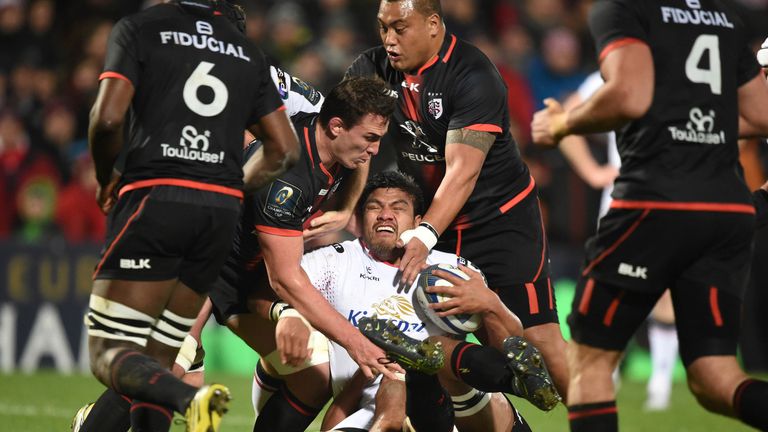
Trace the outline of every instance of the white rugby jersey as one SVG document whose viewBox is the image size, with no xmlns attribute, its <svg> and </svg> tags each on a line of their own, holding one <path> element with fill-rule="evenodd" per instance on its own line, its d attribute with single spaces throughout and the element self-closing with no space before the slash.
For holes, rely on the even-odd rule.
<svg viewBox="0 0 768 432">
<path fill-rule="evenodd" d="M 313 284 L 336 310 L 356 327 L 360 318 L 376 314 L 380 318 L 393 320 L 408 336 L 421 340 L 431 335 L 447 335 L 442 330 L 430 323 L 419 309 L 415 294 L 415 283 L 407 293 L 398 291 L 398 266 L 375 258 L 360 239 L 329 245 L 305 254 L 301 264 Z M 333 394 L 337 395 L 359 367 L 340 345 L 330 341 L 329 352 Z M 365 389 L 360 410 L 336 427 L 355 427 L 367 429 L 373 419 L 374 399 L 379 379 Z M 433 250 L 426 259 L 428 265 L 441 263 L 455 265 L 468 263 L 457 255 Z"/>
</svg>

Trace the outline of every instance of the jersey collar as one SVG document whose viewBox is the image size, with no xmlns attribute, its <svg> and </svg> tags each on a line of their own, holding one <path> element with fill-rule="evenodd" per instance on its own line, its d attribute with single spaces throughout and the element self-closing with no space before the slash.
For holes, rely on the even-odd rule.
<svg viewBox="0 0 768 432">
<path fill-rule="evenodd" d="M 443 63 L 447 63 L 452 54 L 458 38 L 455 35 L 446 33 L 445 37 L 439 52 L 426 63 L 418 69 L 415 75 L 419 76 L 434 66 L 439 61 Z"/>
<path fill-rule="evenodd" d="M 332 174 L 322 162 L 317 147 L 315 133 L 315 129 L 319 126 L 317 122 L 318 116 L 315 116 L 309 123 L 303 127 L 303 140 L 313 169 L 318 168 L 325 174 L 328 180 L 328 185 L 331 185 L 339 171 L 340 167 L 338 163 L 334 165 Z"/>
<path fill-rule="evenodd" d="M 377 256 L 371 251 L 370 250 L 367 245 L 362 238 L 358 238 L 358 240 L 364 251 L 368 256 L 374 260 L 382 263 L 392 267 L 398 268 L 399 266 L 391 262 L 382 259 Z"/>
</svg>

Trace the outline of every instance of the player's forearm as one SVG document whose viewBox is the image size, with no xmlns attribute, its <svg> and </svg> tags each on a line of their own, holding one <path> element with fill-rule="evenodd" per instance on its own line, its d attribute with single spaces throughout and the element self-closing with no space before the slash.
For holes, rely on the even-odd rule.
<svg viewBox="0 0 768 432">
<path fill-rule="evenodd" d="M 479 170 L 463 170 L 458 166 L 453 167 L 449 166 L 443 179 L 423 220 L 432 225 L 439 234 L 443 233 L 450 225 L 457 216 L 474 189 L 479 174 Z"/>
<path fill-rule="evenodd" d="M 628 122 L 645 114 L 639 103 L 635 103 L 631 100 L 632 96 L 626 86 L 607 83 L 597 90 L 591 98 L 567 112 L 564 116 L 564 120 L 557 135 L 562 136 L 574 134 L 586 134 L 616 130 Z"/>
<path fill-rule="evenodd" d="M 523 327 L 518 317 L 507 308 L 499 301 L 497 306 L 488 311 L 483 314 L 483 325 L 491 343 L 495 347 L 500 347 L 503 340 L 509 336 L 523 336 Z"/>
<path fill-rule="evenodd" d="M 89 130 L 89 145 L 91 154 L 94 161 L 97 181 L 102 186 L 106 186 L 112 178 L 115 162 L 123 146 L 123 134 L 122 123 L 111 125 L 106 125 L 96 121 L 92 121 Z"/>
<path fill-rule="evenodd" d="M 590 173 L 595 171 L 600 168 L 589 150 L 585 137 L 574 135 L 563 138 L 558 147 L 561 152 L 572 166 L 577 175 L 586 181 L 589 179 Z"/>
<path fill-rule="evenodd" d="M 350 338 L 360 334 L 349 322 L 332 307 L 319 291 L 314 288 L 303 270 L 300 270 L 300 275 L 292 276 L 286 276 L 278 275 L 274 278 L 270 278 L 270 282 L 276 295 L 296 309 L 314 328 L 346 348 Z"/>
</svg>

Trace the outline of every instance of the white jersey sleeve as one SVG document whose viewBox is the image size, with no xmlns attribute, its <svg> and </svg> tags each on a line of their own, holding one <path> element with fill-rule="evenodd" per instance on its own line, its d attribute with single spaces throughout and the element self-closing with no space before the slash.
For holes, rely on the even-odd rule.
<svg viewBox="0 0 768 432">
<path fill-rule="evenodd" d="M 307 253 L 302 257 L 301 266 L 308 276 L 312 284 L 328 301 L 332 306 L 336 307 L 335 301 L 338 290 L 337 288 L 341 280 L 341 273 L 346 266 L 343 263 L 343 249 L 339 253 L 339 245 L 335 244 L 330 246 L 320 248 L 311 252 Z"/>
<path fill-rule="evenodd" d="M 318 113 L 324 100 L 322 93 L 302 80 L 274 66 L 270 66 L 270 72 L 272 79 L 285 106 L 287 114 L 291 117 L 300 112 L 311 113 Z"/>
</svg>

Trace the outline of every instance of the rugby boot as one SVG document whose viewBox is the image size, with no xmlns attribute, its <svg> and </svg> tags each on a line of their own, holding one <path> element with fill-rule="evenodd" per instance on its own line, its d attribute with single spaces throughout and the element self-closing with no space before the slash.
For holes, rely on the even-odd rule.
<svg viewBox="0 0 768 432">
<path fill-rule="evenodd" d="M 220 384 L 212 384 L 201 387 L 195 395 L 185 413 L 186 427 L 186 432 L 218 432 L 220 425 L 222 416 L 228 411 L 228 405 L 231 399 L 231 395 L 228 388 Z"/>
<path fill-rule="evenodd" d="M 407 336 L 391 321 L 380 319 L 375 317 L 364 317 L 358 320 L 358 327 L 363 334 L 376 345 L 385 351 L 389 360 L 396 362 L 403 368 L 431 375 L 436 373 L 444 365 L 444 355 L 441 342 L 434 343 L 426 340 L 422 341 Z"/>
<path fill-rule="evenodd" d="M 546 411 L 553 410 L 562 399 L 556 389 L 540 353 L 534 346 L 521 337 L 517 336 L 510 336 L 503 341 L 503 347 L 509 360 L 507 365 L 514 375 L 512 385 L 515 395 L 524 398 L 540 409 Z"/>
</svg>

